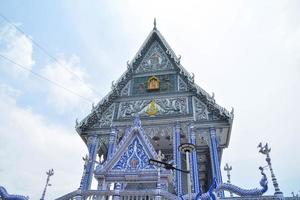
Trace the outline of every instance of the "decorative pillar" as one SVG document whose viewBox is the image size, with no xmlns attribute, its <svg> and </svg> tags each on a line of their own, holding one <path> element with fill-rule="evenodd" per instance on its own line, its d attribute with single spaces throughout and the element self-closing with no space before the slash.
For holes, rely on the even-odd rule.
<svg viewBox="0 0 300 200">
<path fill-rule="evenodd" d="M 263 146 L 261 142 L 258 146 L 259 150 L 259 152 L 265 155 L 266 155 L 266 161 L 270 170 L 271 175 L 273 184 L 275 191 L 274 195 L 278 197 L 280 198 L 278 199 L 283 199 L 283 194 L 280 190 L 279 185 L 276 178 L 272 167 L 270 155 L 271 148 L 267 145 L 269 144 L 267 143 Z"/>
<path fill-rule="evenodd" d="M 82 187 L 82 191 L 90 190 L 91 186 L 93 175 L 95 165 L 95 161 L 98 149 L 99 141 L 99 137 L 96 135 L 89 135 L 88 138 L 87 142 L 88 150 L 89 154 L 85 169 L 85 175 L 83 181 Z"/>
<path fill-rule="evenodd" d="M 161 200 L 162 198 L 161 194 L 160 196 L 161 186 L 161 181 L 160 176 L 161 178 L 160 174 L 161 170 L 160 168 L 157 169 L 158 173 L 158 178 L 156 188 L 156 192 L 154 200 Z M 161 159 L 157 159 L 160 161 L 161 161 Z"/>
<path fill-rule="evenodd" d="M 212 164 L 213 177 L 216 178 L 216 179 L 218 183 L 222 183 L 222 179 L 220 165 L 218 150 L 218 141 L 216 133 L 216 129 L 213 127 L 212 126 L 209 130 L 210 140 L 210 153 Z M 224 192 L 220 192 L 217 196 L 224 197 Z"/>
<path fill-rule="evenodd" d="M 108 149 L 107 156 L 108 161 L 111 157 L 114 150 L 115 144 L 116 144 L 117 132 L 116 128 L 112 125 L 110 134 L 109 139 Z"/>
<path fill-rule="evenodd" d="M 200 192 L 202 195 L 202 191 L 201 186 L 199 181 L 198 166 L 197 158 L 197 154 L 196 150 L 194 151 L 192 151 L 191 154 L 191 172 L 193 183 L 194 193 L 198 194 Z M 191 144 L 196 145 L 196 138 L 194 130 L 194 125 L 191 123 L 188 130 L 189 132 L 189 143 L 193 143 Z"/>
<path fill-rule="evenodd" d="M 178 149 L 178 148 L 180 145 L 180 126 L 179 122 L 177 122 L 174 128 L 173 139 L 173 155 L 176 167 L 176 168 L 181 169 L 181 154 Z M 177 195 L 180 198 L 182 195 L 182 182 L 181 171 L 177 170 L 175 172 L 175 180 Z"/>
</svg>

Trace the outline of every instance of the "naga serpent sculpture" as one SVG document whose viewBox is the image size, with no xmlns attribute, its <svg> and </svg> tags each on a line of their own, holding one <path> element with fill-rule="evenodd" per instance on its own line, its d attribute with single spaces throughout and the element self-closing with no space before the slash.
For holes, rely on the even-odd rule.
<svg viewBox="0 0 300 200">
<path fill-rule="evenodd" d="M 0 196 L 2 200 L 28 200 L 29 198 L 24 196 L 18 195 L 12 195 L 7 193 L 6 189 L 2 186 L 0 186 Z"/>
<path fill-rule="evenodd" d="M 215 177 L 213 181 L 213 182 L 209 189 L 206 193 L 200 194 L 202 193 L 197 194 L 195 200 L 217 200 L 216 193 L 223 191 L 226 191 L 231 192 L 238 195 L 239 196 L 260 196 L 264 194 L 268 189 L 268 183 L 266 175 L 263 171 L 263 167 L 259 167 L 260 171 L 261 171 L 262 177 L 260 181 L 260 186 L 261 184 L 262 188 L 248 189 L 244 189 L 239 187 L 232 184 L 226 183 L 217 183 L 217 181 Z"/>
</svg>

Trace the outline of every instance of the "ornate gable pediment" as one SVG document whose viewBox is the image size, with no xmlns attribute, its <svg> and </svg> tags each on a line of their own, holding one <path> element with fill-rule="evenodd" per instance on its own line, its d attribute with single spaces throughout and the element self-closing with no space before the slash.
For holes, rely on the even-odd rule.
<svg viewBox="0 0 300 200">
<path fill-rule="evenodd" d="M 143 129 L 141 125 L 141 122 L 139 118 L 135 118 L 134 126 L 129 129 L 114 151 L 111 158 L 101 165 L 98 166 L 95 172 L 96 175 L 114 173 L 114 171 L 124 172 L 150 170 L 157 170 L 153 165 L 149 165 L 149 159 L 157 159 L 158 156 Z"/>
<path fill-rule="evenodd" d="M 137 68 L 136 67 L 135 73 L 141 73 L 154 72 L 166 70 L 172 70 L 175 68 L 174 67 L 166 54 L 158 42 L 159 41 L 154 41 L 151 45 L 144 57 Z"/>
<path fill-rule="evenodd" d="M 142 72 L 149 76 L 156 72 L 160 72 L 173 70 L 177 73 L 154 75 L 161 81 L 158 86 L 160 92 L 192 92 L 203 104 L 195 102 L 194 106 L 201 107 L 205 106 L 210 114 L 211 112 L 214 120 L 215 119 L 230 121 L 234 118 L 233 112 L 229 113 L 226 109 L 218 105 L 213 97 L 196 84 L 194 82 L 194 77 L 187 72 L 180 63 L 180 57 L 177 57 L 174 52 L 159 31 L 155 28 L 151 32 L 131 62 L 128 62 L 126 71 L 113 86 L 111 92 L 102 99 L 87 117 L 83 119 L 80 123 L 76 123 L 76 129 L 80 135 L 81 134 L 90 128 L 96 128 L 109 127 L 110 122 L 112 122 L 114 114 L 111 109 L 108 109 L 115 101 L 118 97 L 127 97 L 132 94 L 137 95 L 145 95 L 149 90 L 146 84 L 148 76 L 143 76 Z M 120 112 L 116 113 L 117 119 L 127 119 L 138 113 L 141 115 L 145 115 L 150 102 L 147 100 L 131 101 L 131 100 L 126 103 L 122 103 L 118 109 Z M 168 115 L 179 114 L 186 112 L 185 107 L 177 108 L 179 104 L 175 102 L 181 103 L 183 101 L 174 100 L 171 108 L 167 101 L 162 101 L 156 100 L 156 104 L 157 109 L 163 108 L 155 116 L 165 113 Z M 201 108 L 194 118 L 203 120 L 208 118 L 207 112 L 202 112 Z M 154 94 L 157 90 L 156 86 L 152 91 Z M 109 110 L 109 115 L 105 114 L 106 110 Z M 135 77 L 133 82 L 134 75 Z"/>
<path fill-rule="evenodd" d="M 149 165 L 149 160 L 151 157 L 147 152 L 144 145 L 143 145 L 138 136 L 135 136 L 129 145 L 126 150 L 116 163 L 112 168 L 112 170 L 136 170 L 151 169 L 155 169 L 154 165 Z"/>
</svg>

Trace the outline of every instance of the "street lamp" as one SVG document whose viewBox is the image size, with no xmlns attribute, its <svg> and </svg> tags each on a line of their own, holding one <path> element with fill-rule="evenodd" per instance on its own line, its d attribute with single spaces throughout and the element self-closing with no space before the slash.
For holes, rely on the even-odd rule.
<svg viewBox="0 0 300 200">
<path fill-rule="evenodd" d="M 190 172 L 190 168 L 189 155 L 194 149 L 195 151 L 195 145 L 191 143 L 184 143 L 179 146 L 179 151 L 181 151 L 181 152 L 186 154 L 186 170 L 188 171 L 187 176 L 187 183 L 188 195 L 188 199 L 191 200 L 191 187 Z"/>
<path fill-rule="evenodd" d="M 271 150 L 271 147 L 270 149 L 267 142 L 263 147 L 262 143 L 259 143 L 258 147 L 259 149 L 259 153 L 261 153 L 265 155 L 266 155 L 266 160 L 271 173 L 271 174 L 273 185 L 275 189 L 275 194 L 273 194 L 279 197 L 283 197 L 283 193 L 280 191 L 278 183 L 273 170 L 271 163 L 271 159 L 269 154 Z"/>
<path fill-rule="evenodd" d="M 44 199 L 46 192 L 48 186 L 53 186 L 49 183 L 50 179 L 50 176 L 54 175 L 54 171 L 55 170 L 51 169 L 50 170 L 46 172 L 47 176 L 46 184 L 41 198 L 40 200 L 44 200 Z"/>
</svg>

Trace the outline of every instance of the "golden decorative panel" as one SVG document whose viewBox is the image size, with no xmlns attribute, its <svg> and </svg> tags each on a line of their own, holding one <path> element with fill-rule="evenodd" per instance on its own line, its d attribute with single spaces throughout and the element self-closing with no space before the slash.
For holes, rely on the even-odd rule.
<svg viewBox="0 0 300 200">
<path fill-rule="evenodd" d="M 148 81 L 148 90 L 159 90 L 160 85 L 160 81 L 157 77 L 153 76 L 149 78 Z"/>
</svg>

